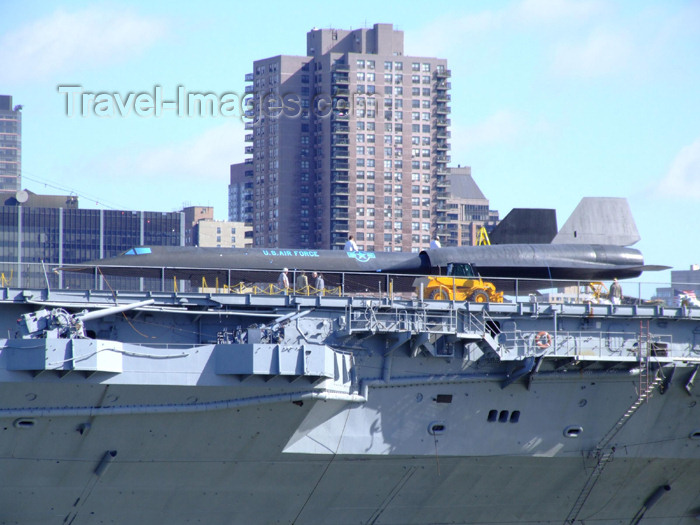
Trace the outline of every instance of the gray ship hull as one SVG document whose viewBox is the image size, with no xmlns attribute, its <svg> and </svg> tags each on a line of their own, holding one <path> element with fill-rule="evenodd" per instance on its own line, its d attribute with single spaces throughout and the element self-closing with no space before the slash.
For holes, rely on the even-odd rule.
<svg viewBox="0 0 700 525">
<path fill-rule="evenodd" d="M 148 294 L 155 303 L 126 314 L 114 314 L 83 323 L 95 338 L 12 337 L 1 341 L 0 366 L 0 523 L 44 524 L 161 523 L 340 525 L 348 524 L 507 524 L 594 523 L 691 524 L 700 512 L 700 393 L 692 387 L 698 364 L 698 312 L 673 309 L 579 305 L 457 305 L 449 303 L 333 298 Z M 109 304 L 108 295 L 7 291 L 0 305 L 5 330 L 14 330 L 10 320 L 25 312 L 62 306 L 73 312 Z M 120 303 L 144 299 L 144 294 L 121 295 Z"/>
</svg>

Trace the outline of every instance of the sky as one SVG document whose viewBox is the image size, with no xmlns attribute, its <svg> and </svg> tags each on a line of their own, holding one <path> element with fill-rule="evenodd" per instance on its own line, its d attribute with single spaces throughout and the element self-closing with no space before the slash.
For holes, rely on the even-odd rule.
<svg viewBox="0 0 700 525">
<path fill-rule="evenodd" d="M 192 115 L 170 108 L 159 112 L 135 102 L 138 95 L 175 101 L 178 91 L 242 95 L 254 60 L 282 54 L 305 55 L 307 33 L 312 27 L 354 29 L 388 22 L 404 32 L 405 55 L 445 57 L 452 72 L 452 163 L 471 166 L 474 179 L 502 218 L 513 208 L 555 208 L 560 227 L 583 196 L 627 197 L 642 240 L 634 246 L 642 251 L 646 262 L 686 270 L 700 258 L 700 1 L 521 0 L 478 2 L 430 1 L 281 2 L 270 0 L 261 5 L 226 1 L 21 1 L 0 0 L 0 94 L 9 94 L 23 107 L 22 186 L 39 194 L 78 194 L 81 207 L 174 212 L 186 205 L 214 206 L 216 219 L 226 220 L 229 165 L 244 160 L 244 128 L 239 113 Z M 81 105 L 79 92 L 102 96 L 102 105 Z M 666 271 L 648 279 L 667 282 Z"/>
</svg>

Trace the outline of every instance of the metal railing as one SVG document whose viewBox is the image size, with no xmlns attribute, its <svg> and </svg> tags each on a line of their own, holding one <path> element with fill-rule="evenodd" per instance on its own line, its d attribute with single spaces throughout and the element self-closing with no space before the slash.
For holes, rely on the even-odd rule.
<svg viewBox="0 0 700 525">
<path fill-rule="evenodd" d="M 277 282 L 280 270 L 271 270 L 159 267 L 149 268 L 133 267 L 134 272 L 142 276 L 128 276 L 129 269 L 125 267 L 92 267 L 85 265 L 64 265 L 61 272 L 58 264 L 24 263 L 0 263 L 0 287 L 11 288 L 146 291 L 173 292 L 192 292 L 254 294 L 260 293 L 273 294 L 278 290 L 267 286 Z M 681 306 L 679 297 L 673 296 L 673 288 L 668 282 L 662 283 L 636 280 L 622 281 L 623 305 L 611 305 L 604 292 L 593 292 L 586 281 L 543 280 L 516 278 L 504 279 L 488 278 L 505 296 L 505 302 L 584 305 L 588 308 L 630 308 L 642 303 L 656 304 L 659 308 Z M 425 275 L 377 273 L 324 272 L 326 293 L 340 296 L 375 297 L 420 300 L 429 299 L 420 295 L 421 290 L 416 279 L 425 279 Z M 281 292 L 290 295 L 314 295 L 318 290 L 305 290 L 295 284 L 301 270 L 290 268 L 290 289 Z M 700 284 L 683 283 L 683 289 L 700 289 Z M 698 310 L 698 306 L 686 300 L 685 305 L 688 310 Z M 654 299 L 658 291 L 665 293 L 662 299 Z M 306 269 L 308 275 L 312 269 Z"/>
</svg>

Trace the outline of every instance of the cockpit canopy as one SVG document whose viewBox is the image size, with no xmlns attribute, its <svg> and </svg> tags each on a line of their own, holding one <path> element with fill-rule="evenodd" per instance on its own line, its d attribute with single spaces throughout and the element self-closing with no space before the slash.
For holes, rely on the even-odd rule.
<svg viewBox="0 0 700 525">
<path fill-rule="evenodd" d="M 142 255 L 151 254 L 151 248 L 149 247 L 135 247 L 123 253 L 122 255 Z"/>
</svg>

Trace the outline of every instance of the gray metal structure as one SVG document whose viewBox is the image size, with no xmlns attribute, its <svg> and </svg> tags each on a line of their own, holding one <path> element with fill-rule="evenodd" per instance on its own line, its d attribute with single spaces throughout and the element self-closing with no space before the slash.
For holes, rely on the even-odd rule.
<svg viewBox="0 0 700 525">
<path fill-rule="evenodd" d="M 0 340 L 0 522 L 8 524 L 69 523 L 73 525 L 155 523 L 342 525 L 359 524 L 616 524 L 625 523 L 691 525 L 700 513 L 700 393 L 695 386 L 700 360 L 700 309 L 655 306 L 527 303 L 478 304 L 355 296 L 336 297 L 12 289 L 0 288 L 0 329 L 10 337 Z"/>
</svg>

